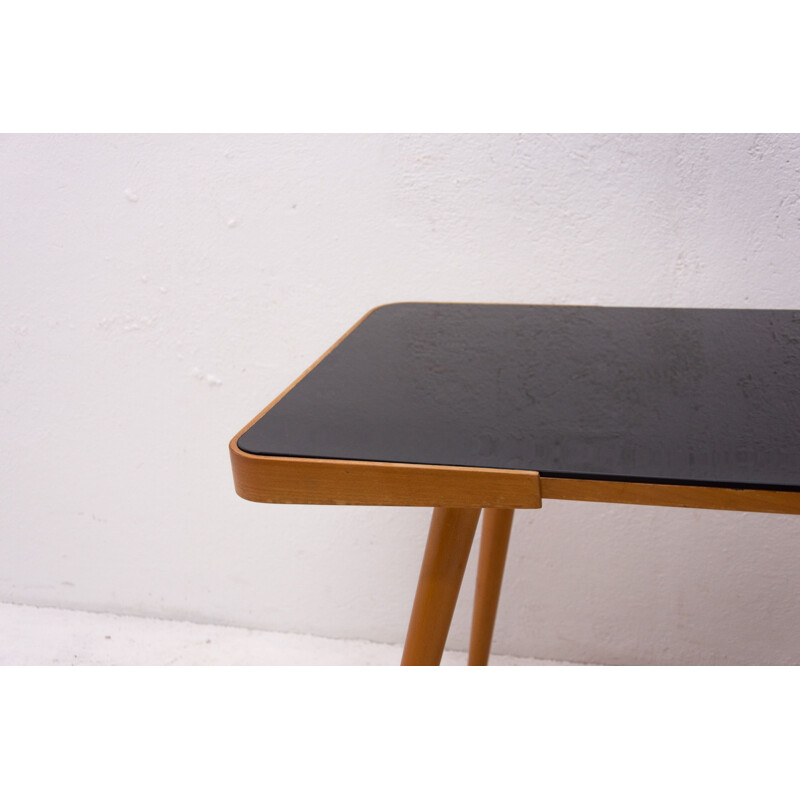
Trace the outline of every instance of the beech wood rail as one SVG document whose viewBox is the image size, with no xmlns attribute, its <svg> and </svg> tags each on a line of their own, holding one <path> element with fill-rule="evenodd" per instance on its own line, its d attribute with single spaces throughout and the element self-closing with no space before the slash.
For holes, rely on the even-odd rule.
<svg viewBox="0 0 800 800">
<path fill-rule="evenodd" d="M 438 303 L 396 303 L 371 310 L 229 442 L 235 489 L 244 499 L 268 503 L 432 506 L 434 510 L 401 663 L 432 666 L 440 662 L 481 510 L 483 519 L 469 658 L 471 666 L 488 663 L 514 509 L 536 509 L 549 499 L 800 514 L 800 312 L 787 310 L 687 309 Z"/>
</svg>

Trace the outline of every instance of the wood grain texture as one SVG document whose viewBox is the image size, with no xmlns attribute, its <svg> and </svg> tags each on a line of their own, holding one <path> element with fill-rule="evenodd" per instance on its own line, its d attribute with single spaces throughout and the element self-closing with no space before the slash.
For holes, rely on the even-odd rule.
<svg viewBox="0 0 800 800">
<path fill-rule="evenodd" d="M 446 508 L 436 508 L 433 513 L 404 648 L 401 666 L 437 666 L 441 660 L 480 513 L 480 509 Z"/>
<path fill-rule="evenodd" d="M 722 488 L 716 487 L 688 486 L 542 477 L 540 481 L 542 498 L 552 499 L 705 509 L 744 511 L 787 514 L 800 514 L 800 492 Z"/>
<path fill-rule="evenodd" d="M 480 547 L 469 649 L 468 666 L 486 666 L 488 663 L 510 536 L 514 512 L 509 509 L 485 508 L 483 514 Z"/>
<path fill-rule="evenodd" d="M 238 495 L 250 501 L 273 503 L 394 506 L 447 506 L 467 508 L 540 508 L 541 504 L 538 474 L 534 472 L 423 465 L 280 457 L 256 456 L 240 451 L 233 441 L 230 447 L 235 489 Z"/>
</svg>

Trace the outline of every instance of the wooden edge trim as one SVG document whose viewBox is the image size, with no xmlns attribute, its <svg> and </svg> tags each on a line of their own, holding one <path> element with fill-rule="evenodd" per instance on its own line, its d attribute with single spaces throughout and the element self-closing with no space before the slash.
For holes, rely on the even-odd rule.
<svg viewBox="0 0 800 800">
<path fill-rule="evenodd" d="M 239 450 L 234 439 L 229 446 L 235 489 L 239 497 L 256 502 L 306 504 L 451 507 L 468 508 L 541 508 L 541 497 L 538 472 L 444 466 L 252 455 Z"/>
<path fill-rule="evenodd" d="M 800 492 L 790 491 L 778 491 L 671 485 L 541 477 L 540 482 L 542 499 L 551 499 L 708 509 L 728 510 L 788 514 L 800 514 Z"/>
</svg>

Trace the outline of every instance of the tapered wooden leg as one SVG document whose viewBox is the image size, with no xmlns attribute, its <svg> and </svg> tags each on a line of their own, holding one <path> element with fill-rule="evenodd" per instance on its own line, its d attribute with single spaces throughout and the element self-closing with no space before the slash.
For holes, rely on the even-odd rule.
<svg viewBox="0 0 800 800">
<path fill-rule="evenodd" d="M 440 663 L 481 509 L 466 509 L 436 508 L 434 510 L 415 597 L 401 664 L 405 666 L 432 666 Z"/>
<path fill-rule="evenodd" d="M 468 662 L 469 666 L 486 666 L 488 662 L 505 564 L 513 518 L 513 509 L 489 509 L 484 508 L 476 586 Z"/>
</svg>

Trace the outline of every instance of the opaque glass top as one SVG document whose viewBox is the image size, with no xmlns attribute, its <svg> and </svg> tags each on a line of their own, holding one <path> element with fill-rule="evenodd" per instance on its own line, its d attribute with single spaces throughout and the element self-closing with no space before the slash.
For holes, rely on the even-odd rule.
<svg viewBox="0 0 800 800">
<path fill-rule="evenodd" d="M 242 450 L 255 454 L 535 470 L 546 476 L 778 489 L 800 489 L 800 311 L 727 310 L 415 303 L 403 303 L 377 308 L 333 351 L 237 441 Z"/>
</svg>

